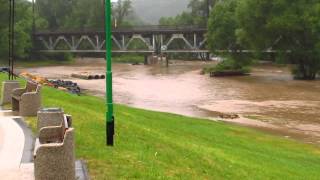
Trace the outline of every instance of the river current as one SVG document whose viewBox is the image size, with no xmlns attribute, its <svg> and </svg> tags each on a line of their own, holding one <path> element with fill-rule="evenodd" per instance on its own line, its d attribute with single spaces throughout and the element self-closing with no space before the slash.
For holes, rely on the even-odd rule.
<svg viewBox="0 0 320 180">
<path fill-rule="evenodd" d="M 300 133 L 305 141 L 320 143 L 320 81 L 297 81 L 293 80 L 288 67 L 283 67 L 267 64 L 263 64 L 255 66 L 250 76 L 215 78 L 211 78 L 207 75 L 200 75 L 201 68 L 209 63 L 196 61 L 173 61 L 168 68 L 163 65 L 146 66 L 142 65 L 118 64 L 113 64 L 114 94 L 114 98 L 117 103 L 126 104 L 131 106 L 198 117 L 217 119 L 218 114 L 235 114 L 240 115 L 240 118 L 233 120 L 224 120 L 251 126 L 258 126 L 262 128 L 277 129 L 281 132 L 287 130 Z M 79 60 L 78 64 L 70 66 L 46 67 L 23 69 L 27 71 L 40 74 L 49 78 L 57 78 L 70 79 L 70 74 L 76 72 L 86 72 L 105 73 L 104 62 L 100 60 Z M 105 80 L 100 80 L 86 81 L 88 80 L 71 79 L 77 82 L 82 88 L 87 89 L 90 93 L 101 96 L 105 95 Z"/>
</svg>

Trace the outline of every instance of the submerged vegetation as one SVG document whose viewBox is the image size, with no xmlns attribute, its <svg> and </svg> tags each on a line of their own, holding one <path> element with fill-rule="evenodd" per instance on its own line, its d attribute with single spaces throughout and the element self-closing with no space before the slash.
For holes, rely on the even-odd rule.
<svg viewBox="0 0 320 180">
<path fill-rule="evenodd" d="M 250 71 L 251 71 L 249 66 L 246 66 L 240 63 L 238 62 L 240 61 L 236 61 L 232 58 L 225 58 L 216 65 L 210 65 L 203 68 L 203 73 L 206 74 L 208 73 L 209 74 L 212 76 L 226 76 L 241 75 L 245 75 L 250 73 Z"/>
</svg>

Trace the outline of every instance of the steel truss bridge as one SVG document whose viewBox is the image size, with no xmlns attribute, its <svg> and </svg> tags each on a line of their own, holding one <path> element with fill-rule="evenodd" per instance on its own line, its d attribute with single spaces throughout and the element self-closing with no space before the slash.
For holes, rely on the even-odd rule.
<svg viewBox="0 0 320 180">
<path fill-rule="evenodd" d="M 206 48 L 206 43 L 207 41 L 206 36 L 207 28 L 184 26 L 179 27 L 157 26 L 142 26 L 138 27 L 114 28 L 112 31 L 113 53 L 154 53 L 158 54 L 165 53 L 206 53 L 210 52 Z M 35 43 L 36 51 L 41 52 L 61 52 L 84 53 L 105 53 L 105 34 L 104 30 L 99 30 L 81 29 L 83 30 L 72 31 L 68 30 L 50 31 L 38 31 L 33 34 L 33 38 Z M 136 45 L 139 40 L 140 45 L 137 49 Z"/>
</svg>

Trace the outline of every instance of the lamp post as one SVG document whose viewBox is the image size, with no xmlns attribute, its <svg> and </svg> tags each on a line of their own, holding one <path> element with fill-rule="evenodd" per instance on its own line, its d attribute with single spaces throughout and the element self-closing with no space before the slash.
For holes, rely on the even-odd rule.
<svg viewBox="0 0 320 180">
<path fill-rule="evenodd" d="M 34 36 L 35 31 L 35 27 L 36 29 L 35 24 L 35 0 L 32 0 L 32 15 L 33 13 L 32 17 L 33 15 L 32 20 L 32 33 Z"/>
<path fill-rule="evenodd" d="M 14 51 L 15 35 L 14 31 L 15 25 L 15 0 L 9 0 L 9 28 L 8 37 L 9 41 L 8 46 L 9 51 L 8 55 L 9 55 L 8 59 L 9 71 L 8 69 L 9 80 L 13 80 L 14 76 L 13 72 L 14 62 Z"/>
<path fill-rule="evenodd" d="M 106 118 L 106 140 L 107 140 L 106 144 L 109 146 L 113 146 L 114 142 L 114 130 L 115 126 L 114 121 L 113 106 L 113 102 L 112 81 L 112 67 L 111 50 L 112 46 L 111 35 L 112 31 L 111 30 L 111 0 L 104 0 L 105 8 L 105 29 L 106 57 L 106 103 L 107 107 Z"/>
<path fill-rule="evenodd" d="M 206 0 L 206 17 L 208 21 L 210 15 L 210 11 L 214 3 L 214 1 L 210 0 Z"/>
</svg>

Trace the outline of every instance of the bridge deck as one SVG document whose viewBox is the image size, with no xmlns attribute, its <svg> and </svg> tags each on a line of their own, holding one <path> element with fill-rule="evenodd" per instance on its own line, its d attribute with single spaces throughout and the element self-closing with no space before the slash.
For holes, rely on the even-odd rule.
<svg viewBox="0 0 320 180">
<path fill-rule="evenodd" d="M 203 27 L 183 26 L 179 27 L 165 26 L 143 26 L 139 27 L 130 27 L 114 28 L 112 31 L 113 34 L 175 34 L 194 33 L 205 33 L 207 32 L 207 28 Z M 85 34 L 90 35 L 90 34 L 94 35 L 98 33 L 99 34 L 104 34 L 104 30 L 102 29 L 79 29 L 77 30 L 58 30 L 52 31 L 44 30 L 35 32 L 36 37 L 37 36 L 42 35 L 42 36 L 47 35 L 81 35 Z"/>
</svg>

